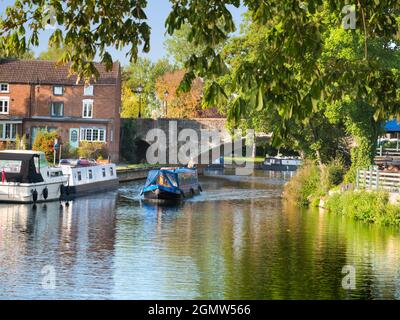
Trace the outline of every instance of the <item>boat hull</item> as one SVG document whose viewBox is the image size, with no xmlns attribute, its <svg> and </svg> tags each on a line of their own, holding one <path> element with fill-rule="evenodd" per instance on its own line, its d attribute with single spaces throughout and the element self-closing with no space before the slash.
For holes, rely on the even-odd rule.
<svg viewBox="0 0 400 320">
<path fill-rule="evenodd" d="M 81 185 L 73 186 L 67 186 L 63 188 L 61 196 L 62 200 L 67 201 L 72 200 L 79 197 L 86 196 L 91 194 L 112 191 L 118 189 L 119 185 L 119 179 L 113 179 L 115 180 L 110 180 L 85 184 Z"/>
<path fill-rule="evenodd" d="M 263 169 L 267 171 L 295 171 L 300 167 L 297 165 L 291 165 L 275 164 L 271 164 L 269 165 L 263 164 Z"/>
<path fill-rule="evenodd" d="M 178 201 L 193 197 L 193 196 L 198 195 L 200 194 L 200 190 L 187 192 L 186 193 L 184 192 L 180 194 L 163 190 L 157 189 L 157 190 L 145 192 L 144 195 L 144 199 L 149 200 L 155 200 L 174 201 Z"/>
<path fill-rule="evenodd" d="M 66 182 L 56 182 L 52 183 L 25 184 L 16 184 L 10 183 L 4 184 L 0 184 L 0 203 L 22 203 L 27 204 L 47 202 L 56 201 L 60 200 L 62 185 Z M 37 199 L 38 200 L 34 201 L 33 191 L 37 191 Z M 47 197 L 45 197 L 45 193 L 44 189 L 47 189 Z"/>
</svg>

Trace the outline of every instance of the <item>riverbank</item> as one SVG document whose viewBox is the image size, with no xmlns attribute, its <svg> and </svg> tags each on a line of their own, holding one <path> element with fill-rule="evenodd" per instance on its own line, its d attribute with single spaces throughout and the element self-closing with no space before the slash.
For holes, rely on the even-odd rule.
<svg viewBox="0 0 400 320">
<path fill-rule="evenodd" d="M 400 226 L 400 207 L 397 196 L 384 191 L 354 190 L 354 184 L 343 184 L 344 170 L 338 162 L 323 166 L 319 166 L 315 163 L 309 162 L 302 166 L 291 180 L 285 185 L 284 194 L 284 198 L 288 201 L 293 202 L 302 207 L 320 207 L 327 210 L 332 213 L 347 216 L 366 223 L 374 223 L 383 225 Z"/>
<path fill-rule="evenodd" d="M 346 191 L 334 193 L 326 198 L 323 207 L 333 213 L 340 215 L 348 216 L 356 220 L 365 222 L 366 223 L 374 223 L 384 225 L 400 226 L 400 205 L 390 203 L 389 194 L 390 193 L 382 191 L 376 192 L 371 192 L 364 190 L 357 191 Z"/>
</svg>

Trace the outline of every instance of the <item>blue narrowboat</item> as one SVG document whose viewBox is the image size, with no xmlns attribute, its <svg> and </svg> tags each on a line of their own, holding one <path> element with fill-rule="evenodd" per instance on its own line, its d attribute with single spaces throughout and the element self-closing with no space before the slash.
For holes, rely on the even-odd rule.
<svg viewBox="0 0 400 320">
<path fill-rule="evenodd" d="M 156 200 L 179 200 L 197 195 L 202 191 L 198 178 L 198 173 L 196 169 L 182 168 L 163 168 L 159 170 L 153 170 L 149 172 L 146 183 L 142 191 L 145 199 Z"/>
</svg>

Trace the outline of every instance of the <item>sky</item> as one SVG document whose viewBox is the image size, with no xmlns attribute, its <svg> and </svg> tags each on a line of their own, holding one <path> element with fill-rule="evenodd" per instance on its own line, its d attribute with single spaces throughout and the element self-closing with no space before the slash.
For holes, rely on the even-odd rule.
<svg viewBox="0 0 400 320">
<path fill-rule="evenodd" d="M 166 56 L 166 52 L 163 44 L 166 34 L 165 25 L 165 21 L 171 9 L 169 0 L 148 0 L 148 6 L 145 10 L 148 17 L 148 23 L 152 29 L 151 36 L 151 50 L 149 54 L 140 53 L 140 56 L 146 57 L 153 61 L 155 61 Z M 52 30 L 45 30 L 40 36 L 40 46 L 32 49 L 37 54 L 47 49 L 47 42 Z M 118 51 L 112 48 L 110 51 L 114 60 L 119 60 L 124 65 L 128 65 L 129 59 L 125 56 L 127 51 Z M 231 7 L 230 8 L 237 26 L 238 28 L 242 20 L 241 16 L 247 10 L 243 7 L 237 8 Z M 7 6 L 13 4 L 14 0 L 0 0 L 0 14 L 3 14 Z"/>
</svg>

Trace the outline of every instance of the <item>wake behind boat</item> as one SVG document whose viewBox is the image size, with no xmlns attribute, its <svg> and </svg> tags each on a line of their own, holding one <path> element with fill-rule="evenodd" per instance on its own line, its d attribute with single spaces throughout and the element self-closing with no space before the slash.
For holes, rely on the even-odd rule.
<svg viewBox="0 0 400 320">
<path fill-rule="evenodd" d="M 202 190 L 198 178 L 198 173 L 196 169 L 182 168 L 163 168 L 159 170 L 153 170 L 149 172 L 146 182 L 141 194 L 144 195 L 144 199 L 157 200 L 180 200 L 200 194 Z"/>
<path fill-rule="evenodd" d="M 0 151 L 0 168 L 2 179 L 0 186 L 0 202 L 11 203 L 31 203 L 53 201 L 60 199 L 62 186 L 67 182 L 67 177 L 63 175 L 61 169 L 57 168 L 52 168 L 49 166 L 44 153 L 36 151 L 18 150 L 13 151 L 9 150 L 5 151 Z"/>
</svg>

